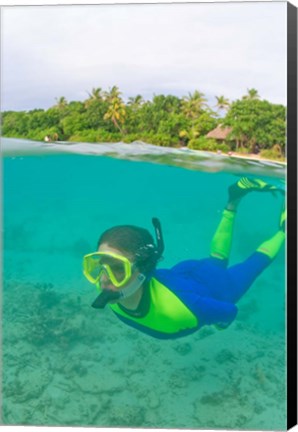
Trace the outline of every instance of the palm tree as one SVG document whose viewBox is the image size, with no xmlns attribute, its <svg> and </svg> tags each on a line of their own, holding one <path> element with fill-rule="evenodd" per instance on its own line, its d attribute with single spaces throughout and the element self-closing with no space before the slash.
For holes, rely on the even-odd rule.
<svg viewBox="0 0 298 432">
<path fill-rule="evenodd" d="M 191 129 L 187 131 L 188 130 L 181 130 L 179 133 L 179 138 L 183 139 L 192 140 L 198 138 L 200 134 L 198 130 L 194 127 L 191 128 Z"/>
<path fill-rule="evenodd" d="M 104 92 L 104 99 L 109 102 L 110 102 L 115 98 L 120 98 L 121 93 L 118 87 L 117 86 L 113 86 L 113 87 L 109 89 L 109 91 Z"/>
<path fill-rule="evenodd" d="M 55 105 L 59 110 L 63 110 L 65 107 L 66 109 L 66 107 L 68 103 L 65 97 L 61 96 L 63 97 L 57 98 L 55 98 L 57 102 L 57 104 Z"/>
<path fill-rule="evenodd" d="M 90 98 L 98 100 L 102 99 L 102 88 L 98 87 L 99 88 L 92 88 L 92 90 L 91 94 L 89 93 L 88 93 L 90 97 Z"/>
<path fill-rule="evenodd" d="M 182 111 L 185 115 L 187 117 L 191 119 L 195 119 L 196 118 L 200 115 L 202 111 L 204 106 L 206 106 L 206 100 L 203 93 L 200 92 L 196 90 L 193 94 L 189 93 L 188 96 L 183 97 L 182 104 Z"/>
<path fill-rule="evenodd" d="M 89 96 L 89 97 L 85 102 L 85 107 L 88 108 L 93 102 L 97 101 L 101 101 L 103 98 L 102 90 L 99 86 L 98 88 L 92 88 L 92 89 L 91 93 L 87 92 Z"/>
<path fill-rule="evenodd" d="M 137 111 L 144 103 L 145 102 L 142 96 L 140 95 L 138 95 L 134 97 L 129 97 L 128 101 L 128 105 L 132 108 L 133 111 Z"/>
<path fill-rule="evenodd" d="M 228 110 L 230 105 L 230 103 L 228 99 L 223 96 L 215 96 L 217 101 L 216 106 L 220 112 L 220 110 Z"/>
<path fill-rule="evenodd" d="M 247 95 L 243 96 L 243 99 L 247 99 L 252 100 L 260 99 L 260 97 L 257 90 L 253 88 L 249 89 L 247 89 L 247 93 L 248 93 Z"/>
<path fill-rule="evenodd" d="M 110 91 L 105 93 L 106 100 L 110 103 L 107 111 L 104 115 L 104 120 L 111 120 L 116 128 L 123 134 L 124 132 L 120 126 L 124 123 L 126 115 L 126 109 L 125 105 L 120 97 L 121 93 L 117 87 L 114 85 Z"/>
</svg>

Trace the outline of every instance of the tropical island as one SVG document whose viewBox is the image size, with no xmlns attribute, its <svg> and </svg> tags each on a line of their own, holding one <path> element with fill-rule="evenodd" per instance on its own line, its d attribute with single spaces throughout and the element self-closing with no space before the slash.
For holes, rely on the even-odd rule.
<svg viewBox="0 0 298 432">
<path fill-rule="evenodd" d="M 216 103 L 214 107 L 209 106 L 204 94 L 197 90 L 181 98 L 171 95 L 154 95 L 152 100 L 146 100 L 140 95 L 129 97 L 125 103 L 118 87 L 114 86 L 108 91 L 104 91 L 100 88 L 93 88 L 86 100 L 68 102 L 65 97 L 57 98 L 55 105 L 46 110 L 38 109 L 27 111 L 2 111 L 2 135 L 6 137 L 22 138 L 40 141 L 57 141 L 103 143 L 119 142 L 130 143 L 141 141 L 154 145 L 177 148 L 186 147 L 191 149 L 246 156 L 253 155 L 266 159 L 285 161 L 286 123 L 286 109 L 283 105 L 271 103 L 261 99 L 256 89 L 249 89 L 241 99 L 231 102 L 223 96 L 216 96 Z"/>
</svg>

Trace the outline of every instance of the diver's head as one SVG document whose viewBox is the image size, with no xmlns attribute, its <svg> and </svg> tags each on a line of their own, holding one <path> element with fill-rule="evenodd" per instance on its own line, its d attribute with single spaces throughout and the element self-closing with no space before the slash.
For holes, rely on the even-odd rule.
<svg viewBox="0 0 298 432">
<path fill-rule="evenodd" d="M 141 273 L 147 275 L 154 270 L 160 257 L 152 236 L 146 229 L 130 225 L 125 225 L 121 226 L 117 226 L 109 229 L 102 234 L 98 242 L 98 250 L 103 250 L 104 246 L 114 250 L 119 254 L 122 254 L 135 264 L 135 268 Z"/>
<path fill-rule="evenodd" d="M 140 273 L 141 273 L 133 259 L 132 255 L 115 248 L 111 247 L 106 243 L 101 243 L 95 258 L 99 258 L 103 270 L 100 275 L 99 282 L 100 288 L 103 290 L 111 290 L 117 292 L 124 289 L 134 281 Z"/>
<path fill-rule="evenodd" d="M 153 271 L 161 257 L 164 247 L 160 223 L 155 217 L 152 221 L 156 232 L 157 245 L 154 244 L 153 236 L 145 229 L 129 225 L 113 227 L 102 234 L 98 242 L 98 248 L 97 252 L 86 255 L 83 262 L 84 274 L 90 282 L 96 284 L 103 293 L 98 308 L 110 301 L 117 301 L 131 296 L 139 290 L 145 281 Z"/>
</svg>

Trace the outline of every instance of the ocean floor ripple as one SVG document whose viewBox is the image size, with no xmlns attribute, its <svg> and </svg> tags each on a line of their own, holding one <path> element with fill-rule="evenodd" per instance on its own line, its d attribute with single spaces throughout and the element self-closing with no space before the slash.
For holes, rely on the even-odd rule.
<svg viewBox="0 0 298 432">
<path fill-rule="evenodd" d="M 25 284 L 11 280 L 4 292 L 4 340 L 3 423 L 7 424 L 104 426 L 176 428 L 281 429 L 285 427 L 285 412 L 284 363 L 282 339 L 273 334 L 256 334 L 254 328 L 245 324 L 241 318 L 226 330 L 220 331 L 210 327 L 202 330 L 196 334 L 176 341 L 161 341 L 152 339 L 124 326 L 115 319 L 109 311 L 104 311 L 101 316 L 89 306 L 95 295 L 59 294 L 51 284 Z"/>
</svg>

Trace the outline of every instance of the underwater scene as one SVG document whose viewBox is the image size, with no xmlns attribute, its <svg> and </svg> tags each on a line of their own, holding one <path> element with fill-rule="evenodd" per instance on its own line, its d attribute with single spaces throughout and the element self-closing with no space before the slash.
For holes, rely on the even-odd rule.
<svg viewBox="0 0 298 432">
<path fill-rule="evenodd" d="M 78 144 L 49 144 L 10 139 L 2 139 L 3 192 L 2 325 L 2 425 L 129 427 L 133 428 L 286 430 L 285 246 L 281 248 L 275 259 L 237 303 L 238 313 L 231 325 L 224 330 L 211 326 L 205 326 L 193 334 L 177 339 L 157 339 L 128 326 L 117 318 L 109 307 L 99 310 L 90 307 L 98 294 L 97 289 L 83 276 L 82 263 L 84 255 L 96 251 L 98 240 L 103 231 L 116 225 L 136 225 L 147 229 L 154 235 L 151 219 L 156 216 L 161 222 L 165 244 L 164 257 L 157 268 L 170 268 L 183 260 L 208 258 L 210 251 L 210 244 L 227 202 L 229 186 L 244 176 L 261 179 L 280 188 L 285 188 L 286 168 L 283 164 L 235 159 L 205 152 L 160 148 L 141 143 L 112 145 Z M 283 198 L 280 194 L 252 192 L 244 197 L 237 212 L 230 266 L 244 261 L 266 240 L 272 237 L 278 230 Z"/>
</svg>

